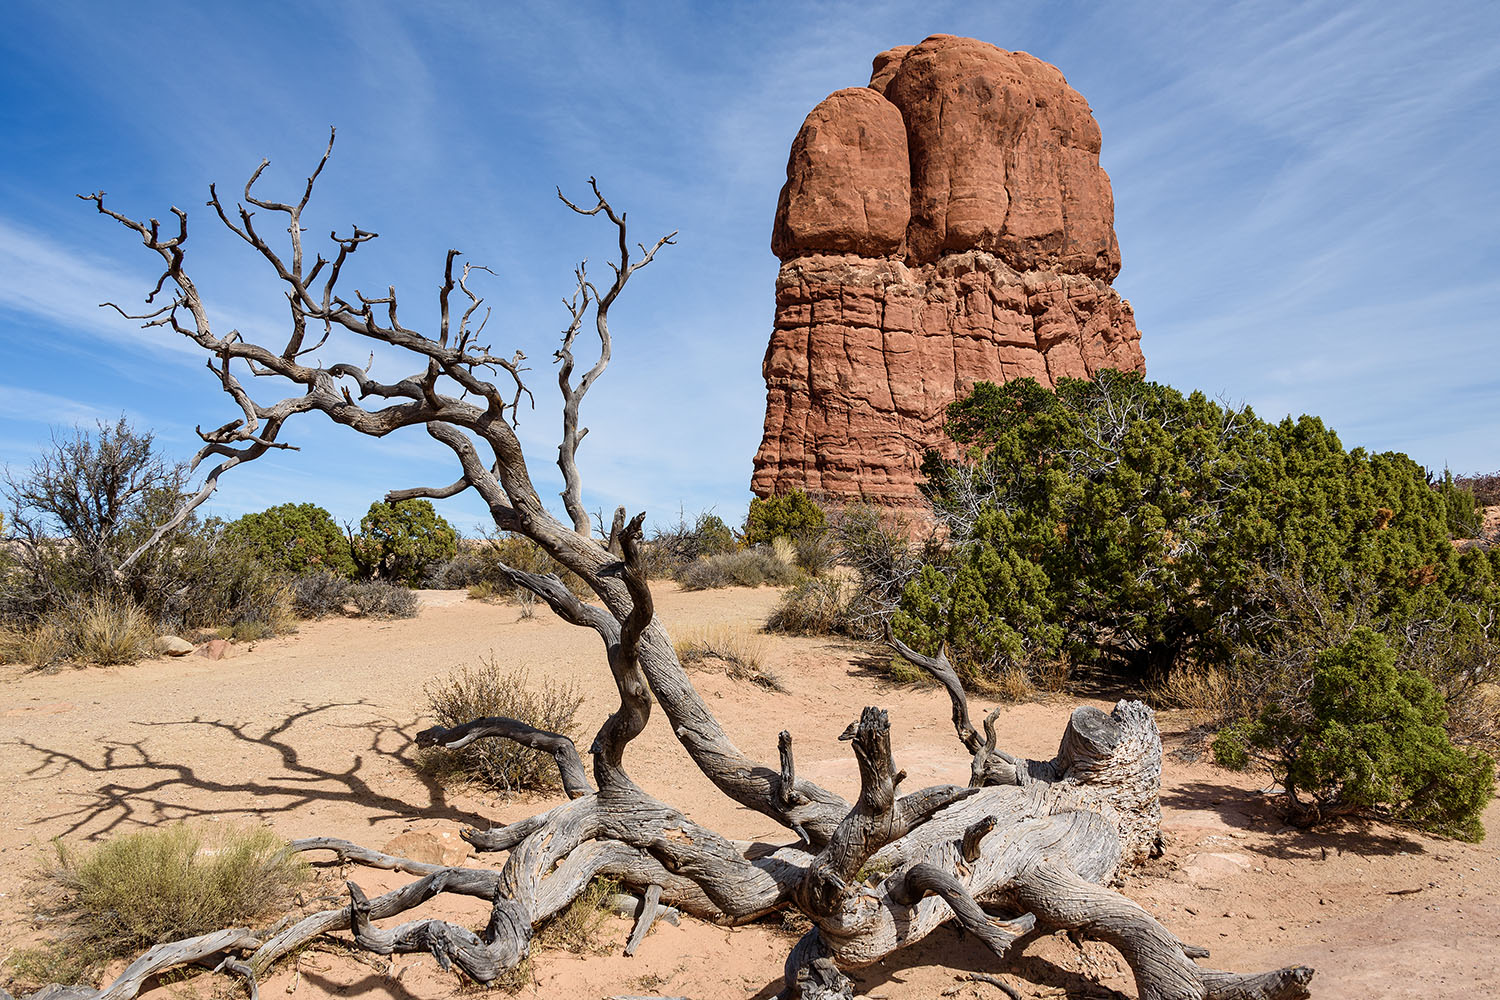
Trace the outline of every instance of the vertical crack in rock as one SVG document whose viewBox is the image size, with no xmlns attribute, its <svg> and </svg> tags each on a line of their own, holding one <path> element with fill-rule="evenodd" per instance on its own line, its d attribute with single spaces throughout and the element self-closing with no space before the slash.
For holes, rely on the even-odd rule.
<svg viewBox="0 0 1500 1000">
<path fill-rule="evenodd" d="M 837 91 L 812 109 L 792 145 L 772 235 L 772 250 L 783 261 L 776 285 L 776 322 L 762 367 L 768 393 L 764 438 L 755 460 L 752 490 L 761 497 L 798 488 L 831 502 L 860 499 L 912 511 L 924 509 L 917 486 L 922 455 L 930 448 L 953 454 L 941 430 L 946 406 L 976 382 L 1032 377 L 1049 386 L 1062 377 L 1087 378 L 1102 368 L 1145 371 L 1132 309 L 1110 286 L 1121 266 L 1110 181 L 1099 165 L 1100 132 L 1086 102 L 1049 63 L 972 39 L 937 35 L 875 56 L 870 86 Z"/>
</svg>

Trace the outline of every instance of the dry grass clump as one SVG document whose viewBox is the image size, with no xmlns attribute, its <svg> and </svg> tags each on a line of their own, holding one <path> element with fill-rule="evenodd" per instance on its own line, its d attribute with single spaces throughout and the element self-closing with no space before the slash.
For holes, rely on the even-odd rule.
<svg viewBox="0 0 1500 1000">
<path fill-rule="evenodd" d="M 748 681 L 770 690 L 781 692 L 786 690 L 777 676 L 764 666 L 765 643 L 759 636 L 747 631 L 726 626 L 717 626 L 688 631 L 675 641 L 674 648 L 680 662 L 685 665 L 717 663 L 731 679 Z"/>
<path fill-rule="evenodd" d="M 0 636 L 0 657 L 9 662 L 25 664 L 41 669 L 66 661 L 111 665 L 131 663 L 152 655 L 158 633 L 157 626 L 143 609 L 127 596 L 113 593 L 98 593 L 75 597 L 60 605 L 35 624 L 8 626 Z"/>
<path fill-rule="evenodd" d="M 541 945 L 581 954 L 602 954 L 613 950 L 613 943 L 604 940 L 601 932 L 611 915 L 608 902 L 619 890 L 619 884 L 612 879 L 597 876 L 568 906 L 550 919 L 539 929 L 536 939 Z"/>
<path fill-rule="evenodd" d="M 130 663 L 151 655 L 157 634 L 155 625 L 147 614 L 127 596 L 99 593 L 68 603 L 53 619 L 63 632 L 68 658 L 104 665 Z"/>
<path fill-rule="evenodd" d="M 227 826 L 211 829 L 179 825 L 120 836 L 94 848 L 74 849 L 57 842 L 57 863 L 42 875 L 44 900 L 38 911 L 62 930 L 57 939 L 13 954 L 8 972 L 22 988 L 35 989 L 50 982 L 75 983 L 93 974 L 109 960 L 134 956 L 150 946 L 233 926 L 243 926 L 285 908 L 309 876 L 308 865 L 268 828 Z"/>
<path fill-rule="evenodd" d="M 766 584 L 784 586 L 795 583 L 801 574 L 795 563 L 795 551 L 790 542 L 786 542 L 779 550 L 774 542 L 771 546 L 760 546 L 699 558 L 681 569 L 676 578 L 684 590 L 715 589 L 730 586 L 758 587 Z"/>
<path fill-rule="evenodd" d="M 574 685 L 547 678 L 534 685 L 526 667 L 503 667 L 491 656 L 476 666 L 462 666 L 442 678 L 430 681 L 424 689 L 430 715 L 443 727 L 451 727 L 481 718 L 503 715 L 540 729 L 574 738 L 577 730 L 575 715 L 584 698 Z M 430 748 L 419 753 L 418 768 L 442 781 L 469 781 L 507 792 L 556 788 L 560 782 L 555 762 L 549 755 L 503 739 L 481 739 L 456 750 Z"/>
<path fill-rule="evenodd" d="M 40 669 L 52 666 L 65 658 L 66 644 L 63 632 L 49 621 L 29 627 L 0 626 L 0 662 L 25 665 Z"/>
<path fill-rule="evenodd" d="M 1184 711 L 1192 729 L 1220 724 L 1229 708 L 1244 699 L 1243 687 L 1235 683 L 1228 672 L 1215 667 L 1175 669 L 1160 683 L 1150 688 L 1147 693 L 1148 700 L 1153 704 Z"/>
</svg>

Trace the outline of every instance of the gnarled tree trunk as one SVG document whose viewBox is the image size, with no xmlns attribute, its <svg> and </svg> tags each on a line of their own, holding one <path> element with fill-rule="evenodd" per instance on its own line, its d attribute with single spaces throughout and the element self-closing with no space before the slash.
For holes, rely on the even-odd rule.
<svg viewBox="0 0 1500 1000">
<path fill-rule="evenodd" d="M 594 188 L 597 204 L 578 213 L 605 216 L 617 229 L 619 252 L 612 285 L 600 293 L 580 265 L 559 361 L 564 427 L 558 457 L 569 524 L 549 514 L 532 485 L 519 442 L 509 422 L 525 390 L 521 353 L 505 358 L 478 344 L 470 321 L 482 303 L 448 253 L 439 298 L 441 321 L 435 337 L 418 333 L 398 321 L 396 292 L 347 301 L 336 288 L 350 256 L 375 235 L 357 228 L 334 240 L 336 255 L 304 267 L 301 214 L 332 149 L 333 139 L 296 205 L 259 199 L 251 193 L 266 164 L 250 177 L 244 200 L 286 219 L 291 253 L 271 248 L 241 205 L 236 223 L 211 186 L 209 203 L 223 223 L 265 259 L 286 288 L 291 333 L 280 351 L 213 330 L 209 310 L 184 269 L 185 212 L 173 236 L 105 207 L 102 193 L 87 199 L 141 237 L 166 265 L 156 289 L 172 288 L 172 302 L 138 317 L 149 326 L 168 326 L 201 347 L 242 416 L 206 433 L 198 459 L 221 458 L 175 521 L 212 493 L 222 472 L 277 447 L 287 420 L 312 410 L 370 436 L 419 424 L 456 458 L 461 476 L 451 485 L 395 491 L 390 498 L 447 497 L 473 488 L 486 503 L 498 527 L 526 535 L 588 584 L 598 603 L 580 601 L 556 576 L 506 570 L 511 582 L 539 596 L 564 620 L 597 632 L 620 702 L 590 747 L 593 780 L 571 741 L 503 718 L 423 732 L 423 745 L 455 747 L 479 738 L 509 738 L 554 756 L 570 800 L 516 824 L 464 834 L 475 847 L 500 859 L 493 867 L 444 867 L 391 856 L 325 837 L 296 841 L 296 851 L 330 851 L 343 860 L 412 874 L 413 882 L 371 900 L 351 881 L 349 904 L 315 914 L 275 934 L 234 929 L 157 947 L 106 989 L 71 988 L 70 996 L 127 1000 L 154 971 L 228 952 L 220 968 L 255 983 L 277 958 L 319 934 L 347 930 L 356 945 L 382 954 L 422 951 L 484 983 L 526 957 L 535 928 L 568 904 L 598 875 L 608 875 L 645 894 L 637 942 L 662 901 L 705 919 L 733 925 L 787 907 L 803 912 L 815 925 L 789 952 L 785 972 L 787 998 L 848 997 L 852 987 L 840 970 L 868 965 L 955 919 L 993 950 L 999 967 L 1037 930 L 1061 928 L 1113 944 L 1132 967 L 1143 999 L 1304 997 L 1311 971 L 1300 967 L 1244 977 L 1198 966 L 1206 951 L 1182 944 L 1136 904 L 1106 887 L 1124 868 L 1159 849 L 1161 745 L 1151 711 L 1137 702 L 1075 710 L 1052 761 L 1019 760 L 998 747 L 992 714 L 982 736 L 971 726 L 963 687 L 945 657 L 927 658 L 896 643 L 898 650 L 942 680 L 951 695 L 959 743 L 972 758 L 970 786 L 933 786 L 903 794 L 885 711 L 867 707 L 844 733 L 858 762 L 862 789 L 854 804 L 796 775 L 792 734 L 783 732 L 778 767 L 755 761 L 737 749 L 692 685 L 655 613 L 640 558 L 642 520 L 617 514 L 609 539 L 591 538 L 575 457 L 587 429 L 579 426 L 579 405 L 611 357 L 607 311 L 627 282 L 671 237 L 632 258 L 624 220 Z M 790 842 L 768 853 L 753 854 L 646 793 L 628 775 L 625 750 L 646 724 L 654 704 L 660 706 L 687 755 L 723 794 L 785 826 Z M 418 370 L 394 384 L 378 382 L 361 364 L 305 365 L 301 359 L 336 335 L 415 357 Z M 473 929 L 427 918 L 384 929 L 377 924 L 444 892 L 480 897 L 492 905 L 485 927 Z M 574 386 L 574 342 L 592 305 L 600 357 Z M 256 403 L 240 379 L 246 375 L 291 385 L 295 392 L 273 405 Z M 468 300 L 455 324 L 448 306 L 455 287 Z M 504 370 L 513 384 L 504 393 L 485 376 Z"/>
</svg>

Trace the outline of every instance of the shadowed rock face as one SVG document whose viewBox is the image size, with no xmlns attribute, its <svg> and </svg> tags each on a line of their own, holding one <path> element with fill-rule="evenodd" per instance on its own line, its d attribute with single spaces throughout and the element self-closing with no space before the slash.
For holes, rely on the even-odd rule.
<svg viewBox="0 0 1500 1000">
<path fill-rule="evenodd" d="M 756 457 L 752 489 L 762 496 L 798 488 L 836 502 L 861 498 L 889 506 L 921 508 L 917 472 L 926 449 L 949 449 L 941 429 L 946 406 L 976 383 L 1030 376 L 1049 386 L 1061 377 L 1088 377 L 1103 367 L 1145 371 L 1132 311 L 1109 285 L 1120 269 L 1110 182 L 1098 162 L 1101 135 L 1086 103 L 1055 68 L 1024 53 L 1012 53 L 972 39 L 941 35 L 876 56 L 870 86 L 836 91 L 810 112 L 793 144 L 772 235 L 772 249 L 783 262 L 777 283 L 775 326 L 763 366 L 768 392 L 764 440 Z"/>
</svg>

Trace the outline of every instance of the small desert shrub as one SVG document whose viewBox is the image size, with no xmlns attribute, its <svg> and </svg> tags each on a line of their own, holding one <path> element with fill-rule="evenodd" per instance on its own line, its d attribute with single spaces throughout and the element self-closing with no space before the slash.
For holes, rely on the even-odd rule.
<svg viewBox="0 0 1500 1000">
<path fill-rule="evenodd" d="M 796 582 L 799 572 L 794 564 L 780 557 L 771 548 L 757 547 L 701 558 L 679 570 L 677 581 L 687 590 L 715 589 L 730 586 L 757 587 L 766 584 L 784 586 Z"/>
<path fill-rule="evenodd" d="M 921 552 L 908 542 L 910 527 L 902 516 L 865 504 L 852 504 L 838 513 L 831 529 L 842 562 L 854 572 L 857 581 L 849 600 L 847 634 L 860 639 L 883 639 L 890 620 L 898 606 L 905 586 L 921 568 Z"/>
<path fill-rule="evenodd" d="M 718 661 L 731 679 L 749 681 L 769 690 L 785 691 L 776 675 L 764 666 L 765 644 L 755 634 L 723 626 L 690 631 L 683 636 L 673 645 L 679 661 L 685 665 L 704 663 L 710 660 Z"/>
<path fill-rule="evenodd" d="M 1454 477 L 1453 484 L 1461 489 L 1466 489 L 1472 493 L 1477 503 L 1486 507 L 1500 505 L 1500 472 L 1485 473 Z"/>
<path fill-rule="evenodd" d="M 608 901 L 619 891 L 619 885 L 614 879 L 595 877 L 567 907 L 548 920 L 539 930 L 537 940 L 543 946 L 565 950 L 579 954 L 603 954 L 613 948 L 613 943 L 602 940 L 602 931 L 611 914 Z"/>
<path fill-rule="evenodd" d="M 463 539 L 455 556 L 435 566 L 424 583 L 430 589 L 453 590 L 467 589 L 485 579 L 489 574 L 492 564 L 483 555 L 476 544 Z"/>
<path fill-rule="evenodd" d="M 312 619 L 344 614 L 353 585 L 346 577 L 327 571 L 319 571 L 300 574 L 291 581 L 293 609 L 301 618 Z"/>
<path fill-rule="evenodd" d="M 477 666 L 462 666 L 441 679 L 434 679 L 424 689 L 429 713 L 439 725 L 450 728 L 482 717 L 503 716 L 521 721 L 536 728 L 573 738 L 576 733 L 576 714 L 584 698 L 573 684 L 546 678 L 534 685 L 525 667 L 502 667 L 492 656 Z M 417 766 L 440 779 L 471 780 L 502 791 L 555 788 L 560 784 L 556 765 L 550 756 L 503 739 L 482 739 L 453 752 L 439 748 L 423 751 Z"/>
<path fill-rule="evenodd" d="M 652 578 L 674 577 L 685 566 L 703 557 L 732 552 L 737 547 L 733 532 L 723 520 L 711 512 L 702 512 L 690 526 L 683 512 L 679 512 L 679 522 L 665 528 L 657 528 L 650 539 L 643 547 L 647 573 Z"/>
<path fill-rule="evenodd" d="M 837 552 L 832 538 L 826 532 L 794 539 L 795 561 L 798 566 L 811 575 L 821 575 L 833 567 L 837 558 Z"/>
<path fill-rule="evenodd" d="M 1332 816 L 1380 812 L 1424 830 L 1473 841 L 1484 837 L 1479 817 L 1494 792 L 1495 761 L 1482 752 L 1454 747 L 1444 729 L 1446 713 L 1442 695 L 1425 676 L 1396 667 L 1396 653 L 1381 635 L 1363 626 L 1354 629 L 1347 640 L 1324 650 L 1313 659 L 1310 688 L 1266 702 L 1254 718 L 1226 727 L 1211 744 L 1216 763 L 1240 771 L 1255 763 L 1265 766 L 1283 789 L 1285 811 L 1293 822 L 1310 825 Z"/>
<path fill-rule="evenodd" d="M 258 621 L 243 621 L 230 625 L 221 627 L 216 631 L 219 637 L 233 642 L 250 643 L 274 637 L 283 632 L 264 622 Z"/>
<path fill-rule="evenodd" d="M 57 842 L 57 863 L 45 874 L 42 913 L 64 929 L 56 940 L 13 956 L 10 972 L 29 989 L 50 982 L 78 982 L 111 958 L 133 957 L 150 946 L 252 921 L 286 908 L 290 898 L 308 877 L 307 865 L 268 829 L 232 827 L 211 830 L 179 825 L 120 836 L 94 848 L 76 850 Z"/>
<path fill-rule="evenodd" d="M 504 587 L 489 580 L 482 580 L 467 587 L 467 595 L 470 599 L 480 601 L 494 601 L 499 599 L 507 592 Z"/>
<path fill-rule="evenodd" d="M 822 533 L 826 526 L 827 518 L 822 508 L 801 490 L 794 490 L 784 494 L 752 499 L 748 511 L 744 534 L 747 545 L 767 543 L 778 537 L 793 539 Z"/>
<path fill-rule="evenodd" d="M 418 614 L 420 602 L 416 593 L 404 587 L 381 580 L 373 580 L 351 585 L 348 596 L 357 617 L 388 619 L 414 617 Z"/>
<path fill-rule="evenodd" d="M 833 577 L 816 577 L 804 580 L 785 593 L 777 606 L 768 618 L 765 631 L 798 635 L 823 635 L 848 634 L 849 586 L 844 580 Z"/>
<path fill-rule="evenodd" d="M 585 595 L 592 593 L 582 579 L 558 563 L 537 543 L 523 536 L 502 533 L 482 539 L 466 541 L 455 556 L 435 568 L 427 580 L 428 585 L 440 589 L 467 589 L 472 597 L 484 600 L 503 599 L 514 592 L 514 586 L 500 569 L 501 564 L 516 570 L 537 574 L 555 574 L 574 594 Z"/>
</svg>

